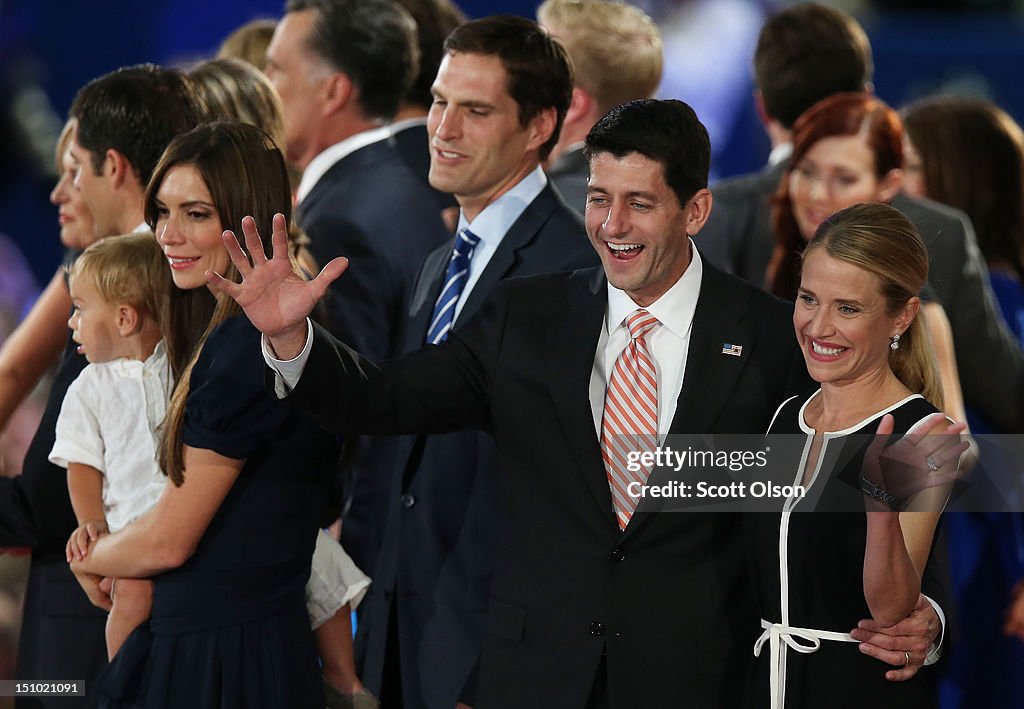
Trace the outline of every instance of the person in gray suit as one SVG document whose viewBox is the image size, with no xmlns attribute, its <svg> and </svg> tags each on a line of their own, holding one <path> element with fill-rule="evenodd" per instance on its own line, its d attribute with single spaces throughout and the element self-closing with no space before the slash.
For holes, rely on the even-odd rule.
<svg viewBox="0 0 1024 709">
<path fill-rule="evenodd" d="M 723 181 L 714 186 L 716 209 L 695 241 L 710 262 L 761 287 L 774 245 L 771 218 L 772 202 L 792 150 L 791 129 L 797 117 L 820 100 L 839 92 L 871 90 L 873 69 L 870 44 L 861 26 L 851 17 L 834 9 L 810 3 L 789 7 L 768 20 L 761 32 L 754 58 L 757 108 L 773 146 L 767 167 L 756 173 Z M 998 431 L 1015 432 L 1024 429 L 1024 356 L 998 312 L 970 221 L 963 212 L 923 199 L 898 194 L 890 202 L 913 222 L 927 243 L 930 261 L 929 282 L 940 303 L 945 307 L 952 327 L 958 369 L 966 404 L 986 417 Z"/>
<path fill-rule="evenodd" d="M 583 154 L 584 139 L 595 123 L 612 108 L 633 100 L 652 97 L 661 81 L 663 62 L 663 48 L 660 30 L 650 17 L 634 5 L 606 0 L 547 0 L 537 8 L 538 22 L 564 47 L 572 62 L 574 83 L 571 102 L 559 138 L 546 162 L 546 173 L 568 204 L 582 216 L 585 209 L 589 166 Z"/>
</svg>

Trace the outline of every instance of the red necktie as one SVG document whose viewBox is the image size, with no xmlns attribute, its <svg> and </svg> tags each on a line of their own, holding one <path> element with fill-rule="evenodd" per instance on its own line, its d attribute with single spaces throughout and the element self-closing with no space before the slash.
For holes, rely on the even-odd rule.
<svg viewBox="0 0 1024 709">
<path fill-rule="evenodd" d="M 645 483 L 650 473 L 650 467 L 641 465 L 635 455 L 644 452 L 654 452 L 658 442 L 658 405 L 657 376 L 653 356 L 644 337 L 660 322 L 643 308 L 633 312 L 626 320 L 631 339 L 615 362 L 607 387 L 601 433 L 601 448 L 616 515 L 620 529 L 625 529 L 637 505 L 638 497 L 630 496 L 630 482 Z M 632 491 L 638 494 L 638 486 L 634 485 Z"/>
</svg>

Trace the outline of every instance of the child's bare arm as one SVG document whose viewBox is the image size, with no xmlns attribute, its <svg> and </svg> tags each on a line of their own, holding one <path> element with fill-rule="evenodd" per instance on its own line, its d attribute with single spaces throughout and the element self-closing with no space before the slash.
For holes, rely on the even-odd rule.
<svg viewBox="0 0 1024 709">
<path fill-rule="evenodd" d="M 81 559 L 87 555 L 90 544 L 108 531 L 102 500 L 102 490 L 103 476 L 101 472 L 92 466 L 80 463 L 69 462 L 67 478 L 69 494 L 79 527 L 73 532 L 67 544 L 66 555 L 69 562 L 73 559 Z"/>
</svg>

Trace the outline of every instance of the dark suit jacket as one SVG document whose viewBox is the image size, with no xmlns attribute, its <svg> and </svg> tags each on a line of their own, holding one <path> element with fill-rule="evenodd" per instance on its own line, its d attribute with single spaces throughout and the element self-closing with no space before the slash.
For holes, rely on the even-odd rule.
<svg viewBox="0 0 1024 709">
<path fill-rule="evenodd" d="M 610 707 L 617 709 L 737 706 L 759 626 L 746 569 L 738 519 L 734 515 L 660 514 L 638 511 L 622 533 L 616 523 L 589 400 L 589 383 L 606 303 L 606 284 L 600 268 L 573 273 L 511 280 L 499 284 L 478 315 L 441 347 L 431 347 L 377 367 L 318 329 L 305 373 L 292 394 L 295 404 L 334 429 L 443 433 L 472 427 L 494 434 L 500 477 L 494 566 L 479 683 L 478 706 L 488 709 L 583 708 L 605 654 Z M 805 365 L 790 333 L 791 307 L 706 263 L 691 334 L 687 364 L 672 432 L 760 432 L 788 391 L 806 388 Z M 723 356 L 723 342 L 743 345 L 741 357 Z"/>
<path fill-rule="evenodd" d="M 331 286 L 327 299 L 328 325 L 332 333 L 377 358 L 393 357 L 402 352 L 401 325 L 405 318 L 413 284 L 422 261 L 432 249 L 450 238 L 432 193 L 407 166 L 390 140 L 382 140 L 357 150 L 336 163 L 319 180 L 297 208 L 297 222 L 310 236 L 312 253 L 321 266 L 338 255 L 350 258 L 351 269 Z M 345 532 L 342 544 L 359 567 L 372 576 L 385 521 L 373 512 L 385 506 L 389 479 L 366 474 L 365 470 L 378 470 L 393 458 L 390 452 L 363 441 L 352 441 L 353 456 L 340 482 Z"/>
<path fill-rule="evenodd" d="M 563 152 L 547 170 L 547 175 L 570 207 L 583 216 L 585 211 L 587 185 L 589 173 L 589 168 L 581 147 Z"/>
<path fill-rule="evenodd" d="M 85 358 L 77 354 L 70 336 L 52 385 L 43 417 L 24 460 L 22 476 L 15 478 L 0 478 L 0 546 L 21 546 L 33 548 L 26 594 L 18 657 L 17 678 L 23 680 L 52 680 L 60 677 L 85 681 L 89 692 L 95 678 L 106 664 L 104 633 L 106 613 L 92 606 L 69 569 L 64 551 L 67 540 L 77 525 L 67 489 L 66 470 L 48 462 L 48 456 L 54 444 L 56 420 L 67 388 L 86 364 Z M 95 706 L 89 698 L 44 697 L 19 700 L 19 707 L 80 707 Z"/>
<path fill-rule="evenodd" d="M 966 403 L 984 415 L 1002 432 L 1024 431 L 1024 355 L 1006 326 L 989 285 L 987 268 L 978 248 L 969 219 L 962 212 L 930 201 L 900 194 L 891 204 L 902 211 L 918 228 L 928 249 L 930 264 L 929 282 L 948 315 L 952 328 L 958 369 Z M 713 186 L 714 203 L 710 219 L 695 241 L 712 263 L 759 286 L 764 284 L 766 268 L 774 246 L 770 200 L 785 169 L 784 163 L 756 173 L 723 181 Z"/>
<path fill-rule="evenodd" d="M 388 524 L 370 592 L 362 605 L 357 650 L 361 679 L 379 696 L 382 683 L 395 680 L 386 676 L 385 662 L 392 633 L 397 631 L 403 708 L 452 708 L 459 699 L 475 704 L 475 680 L 492 569 L 498 487 L 496 451 L 491 436 L 473 430 L 392 441 L 392 449 L 398 451 L 387 512 Z M 538 195 L 509 230 L 470 293 L 453 327 L 459 332 L 502 278 L 571 270 L 599 263 L 579 220 L 549 186 Z M 437 248 L 424 263 L 412 301 L 406 343 L 408 352 L 422 347 L 453 247 L 450 241 Z M 389 630 L 392 609 L 397 614 L 395 627 Z"/>
<path fill-rule="evenodd" d="M 396 149 L 402 158 L 424 185 L 428 187 L 438 203 L 440 209 L 457 208 L 458 204 L 453 195 L 433 188 L 429 182 L 430 156 L 429 136 L 425 125 L 412 125 L 393 133 L 392 138 Z"/>
<path fill-rule="evenodd" d="M 354 152 L 336 163 L 324 174 L 297 208 L 297 221 L 310 237 L 312 252 L 321 266 L 336 256 L 347 256 L 351 262 L 349 273 L 332 284 L 328 297 L 329 326 L 332 331 L 378 358 L 393 356 L 402 349 L 396 325 L 404 319 L 414 281 L 422 261 L 431 250 L 450 237 L 442 222 L 433 196 L 401 158 L 391 140 L 381 140 Z"/>
</svg>

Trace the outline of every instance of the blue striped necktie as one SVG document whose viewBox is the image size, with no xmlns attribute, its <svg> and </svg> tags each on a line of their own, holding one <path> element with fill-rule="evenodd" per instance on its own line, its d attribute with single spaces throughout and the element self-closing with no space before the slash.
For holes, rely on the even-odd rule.
<svg viewBox="0 0 1024 709">
<path fill-rule="evenodd" d="M 446 340 L 453 324 L 456 306 L 468 279 L 470 260 L 474 248 L 481 239 L 466 228 L 460 231 L 456 237 L 453 252 L 446 271 L 444 283 L 440 295 L 436 301 L 426 339 L 426 344 L 438 344 Z"/>
</svg>

